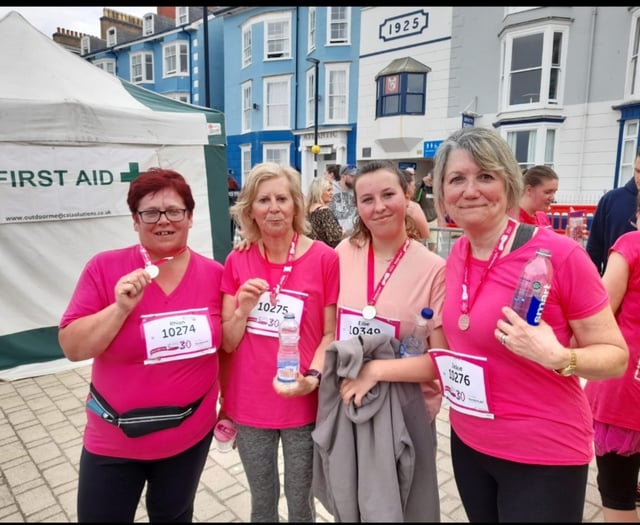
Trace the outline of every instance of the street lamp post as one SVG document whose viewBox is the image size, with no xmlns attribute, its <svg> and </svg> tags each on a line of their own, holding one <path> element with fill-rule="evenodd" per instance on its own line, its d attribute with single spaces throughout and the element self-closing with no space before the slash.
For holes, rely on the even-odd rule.
<svg viewBox="0 0 640 525">
<path fill-rule="evenodd" d="M 320 60 L 310 57 L 305 60 L 314 64 L 314 136 L 314 143 L 312 146 L 311 150 L 314 156 L 314 178 L 316 178 L 318 174 L 318 169 L 317 156 L 320 151 L 320 147 L 318 143 L 318 118 L 319 100 L 318 96 L 319 78 L 318 73 Z"/>
</svg>

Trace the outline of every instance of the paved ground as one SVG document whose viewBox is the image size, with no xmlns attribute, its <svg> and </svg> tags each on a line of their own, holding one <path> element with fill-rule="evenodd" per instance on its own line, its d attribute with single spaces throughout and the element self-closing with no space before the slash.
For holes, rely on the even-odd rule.
<svg viewBox="0 0 640 525">
<path fill-rule="evenodd" d="M 85 366 L 62 372 L 14 381 L 0 382 L 0 522 L 77 522 L 76 501 L 77 467 L 85 418 L 83 402 L 87 391 L 90 367 Z M 211 450 L 196 499 L 194 522 L 248 522 L 250 514 L 249 495 L 243 469 L 236 451 L 224 454 Z M 467 522 L 453 479 L 449 448 L 448 410 L 444 408 L 438 417 L 438 474 L 440 489 L 442 522 Z M 603 522 L 598 493 L 595 487 L 595 466 L 591 465 L 584 516 L 584 522 Z M 318 522 L 333 522 L 331 515 L 318 503 Z M 139 507 L 135 522 L 148 522 L 145 510 Z M 280 512 L 282 521 L 286 521 L 286 507 L 281 499 Z"/>
</svg>

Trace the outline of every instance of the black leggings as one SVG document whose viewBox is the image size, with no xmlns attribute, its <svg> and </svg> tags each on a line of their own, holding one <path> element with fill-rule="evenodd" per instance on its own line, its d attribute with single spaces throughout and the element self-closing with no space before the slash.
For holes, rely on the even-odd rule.
<svg viewBox="0 0 640 525">
<path fill-rule="evenodd" d="M 603 506 L 614 510 L 635 510 L 638 481 L 638 476 L 640 469 L 640 454 L 633 454 L 629 456 L 622 456 L 615 453 L 608 453 L 601 456 L 596 456 L 596 462 L 598 471 L 597 478 L 597 483 Z"/>
<path fill-rule="evenodd" d="M 192 522 L 195 496 L 202 472 L 206 462 L 213 435 L 212 430 L 205 438 L 189 449 L 175 456 L 157 460 L 136 460 L 103 456 L 90 453 L 83 447 L 80 460 L 78 498 L 78 522 L 134 522 L 135 513 L 145 484 L 147 482 L 146 507 L 150 522 Z"/>
<path fill-rule="evenodd" d="M 456 484 L 464 507 L 470 522 L 582 522 L 589 465 L 567 466 L 550 466 L 519 463 L 493 457 L 476 451 L 463 443 L 451 428 L 451 455 Z"/>
</svg>

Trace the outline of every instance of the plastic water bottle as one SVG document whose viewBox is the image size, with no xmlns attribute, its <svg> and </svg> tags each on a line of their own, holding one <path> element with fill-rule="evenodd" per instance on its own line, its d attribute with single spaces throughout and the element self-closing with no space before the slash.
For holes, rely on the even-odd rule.
<svg viewBox="0 0 640 525">
<path fill-rule="evenodd" d="M 583 234 L 584 217 L 585 215 L 584 211 L 576 211 L 571 208 L 569 214 L 567 225 L 567 232 L 570 237 L 578 242 L 582 242 Z"/>
<path fill-rule="evenodd" d="M 284 318 L 279 327 L 279 347 L 277 357 L 277 380 L 283 384 L 282 386 L 294 386 L 299 369 L 300 359 L 298 344 L 299 338 L 299 325 L 293 313 L 285 313 Z"/>
<path fill-rule="evenodd" d="M 400 345 L 399 354 L 401 358 L 418 356 L 424 354 L 426 347 L 426 341 L 431 331 L 430 321 L 433 317 L 433 310 L 427 307 L 421 310 L 420 314 L 416 316 L 416 321 L 413 332 L 403 338 Z"/>
<path fill-rule="evenodd" d="M 545 249 L 538 249 L 535 256 L 529 261 L 525 265 L 512 301 L 512 308 L 526 321 L 531 325 L 538 325 L 540 321 L 550 290 L 553 277 L 553 268 L 551 262 L 551 253 Z"/>
</svg>

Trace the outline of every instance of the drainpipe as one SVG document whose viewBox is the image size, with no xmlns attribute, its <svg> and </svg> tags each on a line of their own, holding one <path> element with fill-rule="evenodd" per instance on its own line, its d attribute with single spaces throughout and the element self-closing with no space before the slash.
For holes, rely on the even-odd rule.
<svg viewBox="0 0 640 525">
<path fill-rule="evenodd" d="M 203 39 L 204 51 L 203 55 L 204 63 L 204 75 L 205 97 L 205 106 L 209 108 L 210 104 L 209 61 L 209 42 L 208 19 L 209 11 L 208 7 L 203 7 Z"/>
</svg>

